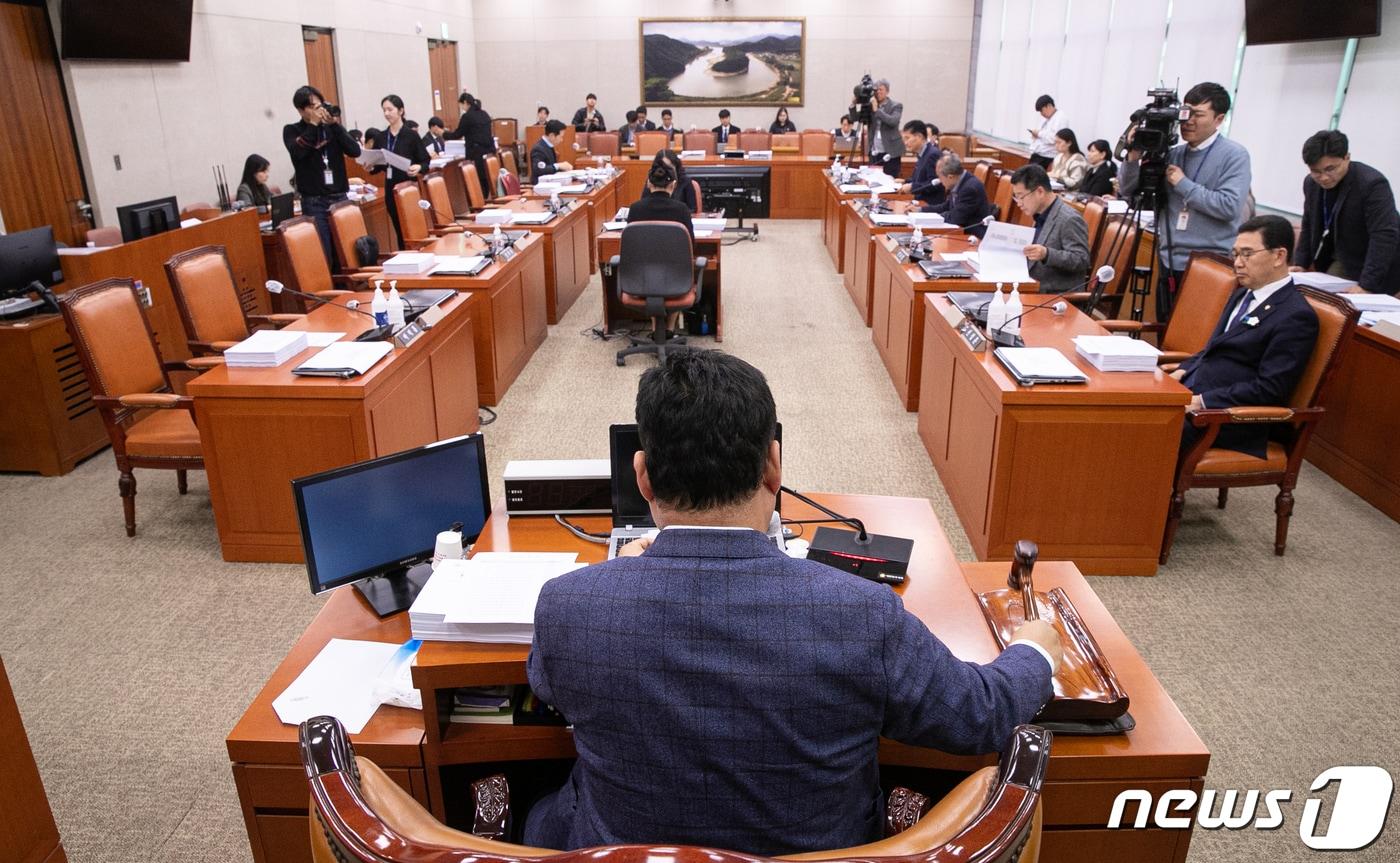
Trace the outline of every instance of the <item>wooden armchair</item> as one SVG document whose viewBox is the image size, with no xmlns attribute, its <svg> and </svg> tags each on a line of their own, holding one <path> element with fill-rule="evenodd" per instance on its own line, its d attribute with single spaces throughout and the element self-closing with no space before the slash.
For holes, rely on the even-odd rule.
<svg viewBox="0 0 1400 863">
<path fill-rule="evenodd" d="M 772 149 L 772 134 L 765 131 L 740 131 L 734 137 L 734 148 L 746 152 L 755 150 L 760 151 Z"/>
<path fill-rule="evenodd" d="M 682 137 L 682 150 L 702 151 L 708 156 L 714 156 L 717 150 L 716 135 L 710 131 L 686 131 Z"/>
<path fill-rule="evenodd" d="M 504 170 L 517 177 L 520 177 L 515 153 L 511 150 L 503 148 L 497 151 Z"/>
<path fill-rule="evenodd" d="M 774 153 L 794 154 L 799 153 L 801 146 L 801 135 L 798 133 L 780 133 L 771 135 L 771 147 Z"/>
<path fill-rule="evenodd" d="M 328 212 L 333 244 L 341 272 L 347 275 L 353 274 L 377 272 L 381 269 L 378 265 L 361 265 L 355 249 L 357 241 L 369 234 L 362 210 L 356 202 L 346 200 L 332 204 Z M 381 249 L 380 256 L 381 261 L 387 255 Z"/>
<path fill-rule="evenodd" d="M 1203 349 L 1210 338 L 1221 314 L 1238 284 L 1231 261 L 1223 255 L 1205 252 L 1192 252 L 1184 271 L 1173 315 L 1168 322 L 1143 322 L 1127 320 L 1106 320 L 1099 323 L 1110 332 L 1134 334 L 1153 332 L 1161 334 L 1158 346 L 1163 351 L 1158 364 L 1171 367 Z"/>
<path fill-rule="evenodd" d="M 132 280 L 111 278 L 70 291 L 60 297 L 60 309 L 96 404 L 109 436 L 119 473 L 119 491 L 122 502 L 127 537 L 135 536 L 135 467 L 176 470 L 179 494 L 187 494 L 187 471 L 204 469 L 201 441 L 194 419 L 192 398 L 174 393 L 168 372 L 190 368 L 189 364 L 164 361 Z"/>
<path fill-rule="evenodd" d="M 487 203 L 481 182 L 480 175 L 474 163 L 468 160 L 457 163 L 457 168 L 461 173 L 461 177 L 467 192 L 469 207 L 471 211 L 477 211 L 486 208 Z"/>
<path fill-rule="evenodd" d="M 1114 269 L 1115 277 L 1106 284 L 1097 284 L 1090 290 L 1068 292 L 1064 298 L 1080 307 L 1087 314 L 1097 314 L 1104 319 L 1101 324 L 1112 331 L 1117 331 L 1113 325 L 1120 323 L 1114 319 L 1120 312 L 1136 256 L 1139 239 L 1139 228 L 1129 219 L 1123 216 L 1104 217 L 1100 211 L 1097 227 L 1090 227 L 1091 247 L 1091 273 L 1106 265 Z M 1092 242 L 1095 230 L 1101 234 L 1097 243 Z M 1100 202 L 1098 210 L 1104 209 Z"/>
<path fill-rule="evenodd" d="M 310 217 L 302 216 L 282 222 L 277 229 L 287 267 L 286 278 L 291 282 L 290 287 L 326 300 L 350 293 L 354 289 L 360 289 L 372 278 L 379 274 L 377 268 L 359 270 L 333 277 L 327 263 L 315 223 Z M 333 234 L 336 222 L 333 217 Z M 332 207 L 334 213 L 342 212 Z"/>
<path fill-rule="evenodd" d="M 431 226 L 429 219 L 430 204 L 422 199 L 417 183 L 401 183 L 394 188 L 394 193 L 399 215 L 400 233 L 405 247 L 411 249 L 421 248 L 439 236 L 450 233 L 459 233 L 464 230 L 462 226 L 454 224 L 439 228 Z M 488 157 L 488 161 L 497 161 L 492 157 Z"/>
<path fill-rule="evenodd" d="M 456 220 L 465 214 L 455 214 L 445 178 L 439 174 L 430 174 L 423 182 L 423 189 L 431 208 L 425 212 L 430 218 L 433 227 L 443 228 L 457 224 Z"/>
<path fill-rule="evenodd" d="M 639 158 L 651 157 L 665 148 L 668 142 L 668 134 L 661 131 L 641 131 L 636 134 L 636 150 Z"/>
<path fill-rule="evenodd" d="M 927 797 L 900 788 L 892 792 L 886 818 L 886 838 L 863 846 L 770 858 L 691 846 L 610 846 L 568 852 L 518 845 L 492 838 L 508 835 L 509 796 L 502 776 L 489 777 L 474 784 L 477 822 L 471 834 L 441 825 L 412 797 L 369 760 L 355 756 L 342 724 L 333 717 L 319 716 L 301 723 L 299 735 L 302 760 L 310 784 L 312 858 L 319 863 L 618 863 L 643 863 L 663 857 L 676 863 L 772 863 L 776 861 L 846 861 L 856 863 L 1035 863 L 1039 855 L 1041 818 L 1040 798 L 1051 745 L 1051 732 L 1025 724 L 1014 731 L 998 766 L 982 768 L 954 788 L 944 799 L 929 807 Z"/>
<path fill-rule="evenodd" d="M 176 254 L 164 266 L 181 319 L 191 353 L 196 357 L 219 357 L 226 349 L 248 337 L 254 328 L 264 326 L 279 327 L 303 317 L 295 314 L 277 314 L 265 315 L 249 314 L 242 304 L 237 290 L 235 278 L 223 246 L 207 245 Z"/>
<path fill-rule="evenodd" d="M 814 131 L 805 131 L 801 133 L 800 142 L 800 153 L 804 156 L 819 156 L 831 159 L 834 153 L 834 140 L 832 135 L 825 131 L 818 130 Z"/>
<path fill-rule="evenodd" d="M 588 136 L 588 150 L 592 155 L 601 157 L 606 156 L 616 160 L 620 153 L 620 140 L 617 132 L 594 132 Z"/>
<path fill-rule="evenodd" d="M 1287 405 L 1205 409 L 1187 412 L 1188 422 L 1205 431 L 1197 442 L 1180 456 L 1159 561 L 1165 565 L 1183 514 L 1185 492 L 1197 487 L 1218 489 L 1218 507 L 1225 508 L 1229 487 L 1277 485 L 1275 555 L 1283 556 L 1294 502 L 1293 491 L 1311 435 L 1323 415 L 1327 386 L 1349 343 L 1361 313 L 1338 296 L 1308 287 L 1298 288 L 1318 316 L 1319 332 L 1311 357 Z M 1268 423 L 1272 433 L 1263 460 L 1241 452 L 1212 446 L 1221 430 L 1228 426 Z"/>
</svg>

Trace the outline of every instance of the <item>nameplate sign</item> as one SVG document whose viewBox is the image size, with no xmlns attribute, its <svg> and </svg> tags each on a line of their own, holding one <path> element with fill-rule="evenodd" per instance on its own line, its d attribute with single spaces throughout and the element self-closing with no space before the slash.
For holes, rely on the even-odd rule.
<svg viewBox="0 0 1400 863">
<path fill-rule="evenodd" d="M 946 302 L 938 306 L 940 313 L 951 327 L 955 329 L 968 347 L 973 352 L 984 352 L 987 348 L 987 339 L 975 322 L 966 317 L 957 307 L 950 302 Z"/>
<path fill-rule="evenodd" d="M 407 348 L 419 337 L 424 333 L 425 329 L 418 319 L 396 331 L 393 336 L 393 340 L 396 346 L 400 348 Z"/>
</svg>

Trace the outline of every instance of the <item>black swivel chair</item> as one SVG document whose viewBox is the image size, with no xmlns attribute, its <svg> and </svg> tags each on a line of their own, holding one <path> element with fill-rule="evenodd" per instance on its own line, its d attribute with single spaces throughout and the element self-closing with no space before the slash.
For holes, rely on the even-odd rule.
<svg viewBox="0 0 1400 863">
<path fill-rule="evenodd" d="M 708 259 L 694 256 L 690 233 L 678 222 L 659 221 L 630 223 L 621 234 L 621 254 L 612 256 L 610 266 L 617 275 L 618 300 L 626 307 L 643 311 L 653 319 L 654 329 L 650 338 L 630 336 L 630 346 L 617 352 L 616 365 L 623 366 L 628 355 L 654 352 L 664 365 L 666 347 L 686 344 L 685 336 L 667 337 L 667 319 L 670 314 L 693 308 L 700 301 L 702 278 Z"/>
</svg>

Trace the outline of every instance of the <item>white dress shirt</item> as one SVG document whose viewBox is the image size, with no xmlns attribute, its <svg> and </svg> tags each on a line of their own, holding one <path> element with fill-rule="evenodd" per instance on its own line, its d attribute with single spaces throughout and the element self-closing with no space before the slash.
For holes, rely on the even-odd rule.
<svg viewBox="0 0 1400 863">
<path fill-rule="evenodd" d="M 1247 305 L 1250 313 L 1262 307 L 1269 298 L 1280 289 L 1291 281 L 1291 274 L 1281 279 L 1254 290 L 1245 294 L 1241 301 L 1232 308 L 1227 322 L 1226 331 L 1231 329 L 1236 318 L 1240 313 L 1241 305 Z"/>
<path fill-rule="evenodd" d="M 1031 141 L 1031 150 L 1034 155 L 1052 159 L 1058 154 L 1055 146 L 1056 132 L 1069 126 L 1062 113 L 1058 110 L 1047 119 L 1037 112 L 1035 116 L 1039 126 L 1034 125 L 1030 127 L 1038 130 L 1038 136 Z"/>
</svg>

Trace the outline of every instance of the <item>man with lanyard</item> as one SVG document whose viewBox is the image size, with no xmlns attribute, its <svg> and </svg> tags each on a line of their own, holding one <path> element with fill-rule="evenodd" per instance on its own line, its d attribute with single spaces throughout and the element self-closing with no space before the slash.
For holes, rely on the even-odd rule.
<svg viewBox="0 0 1400 863">
<path fill-rule="evenodd" d="M 1337 130 L 1321 130 L 1308 138 L 1301 151 L 1309 172 L 1303 183 L 1304 203 L 1301 230 L 1294 258 L 1295 270 L 1312 269 L 1358 282 L 1349 292 L 1400 293 L 1400 222 L 1392 189 L 1386 177 L 1373 167 L 1350 158 L 1348 136 Z"/>
<path fill-rule="evenodd" d="M 1166 170 L 1165 211 L 1155 224 L 1159 234 L 1159 279 L 1157 297 L 1157 320 L 1169 319 L 1184 268 L 1193 250 L 1228 254 L 1243 222 L 1252 177 L 1249 153 L 1242 145 L 1218 134 L 1232 103 L 1229 94 L 1220 84 L 1205 82 L 1192 87 L 1181 100 L 1189 113 L 1179 126 L 1182 143 L 1170 148 Z M 1130 198 L 1138 189 L 1142 151 L 1130 148 L 1119 172 L 1120 196 Z"/>
<path fill-rule="evenodd" d="M 1060 129 L 1067 128 L 1067 120 L 1059 113 L 1052 97 L 1048 95 L 1042 95 L 1036 100 L 1035 109 L 1040 118 L 1038 126 L 1028 128 L 1031 138 L 1031 151 L 1029 162 L 1049 170 L 1057 153 L 1055 145 L 1056 134 Z"/>
<path fill-rule="evenodd" d="M 348 188 L 344 157 L 358 157 L 362 149 L 324 106 L 322 94 L 315 88 L 308 85 L 295 90 L 292 102 L 301 115 L 301 122 L 286 125 L 283 131 L 284 143 L 293 164 L 296 188 L 301 198 L 302 214 L 314 219 L 328 263 L 335 267 L 328 212 L 332 204 L 345 199 Z"/>
</svg>

